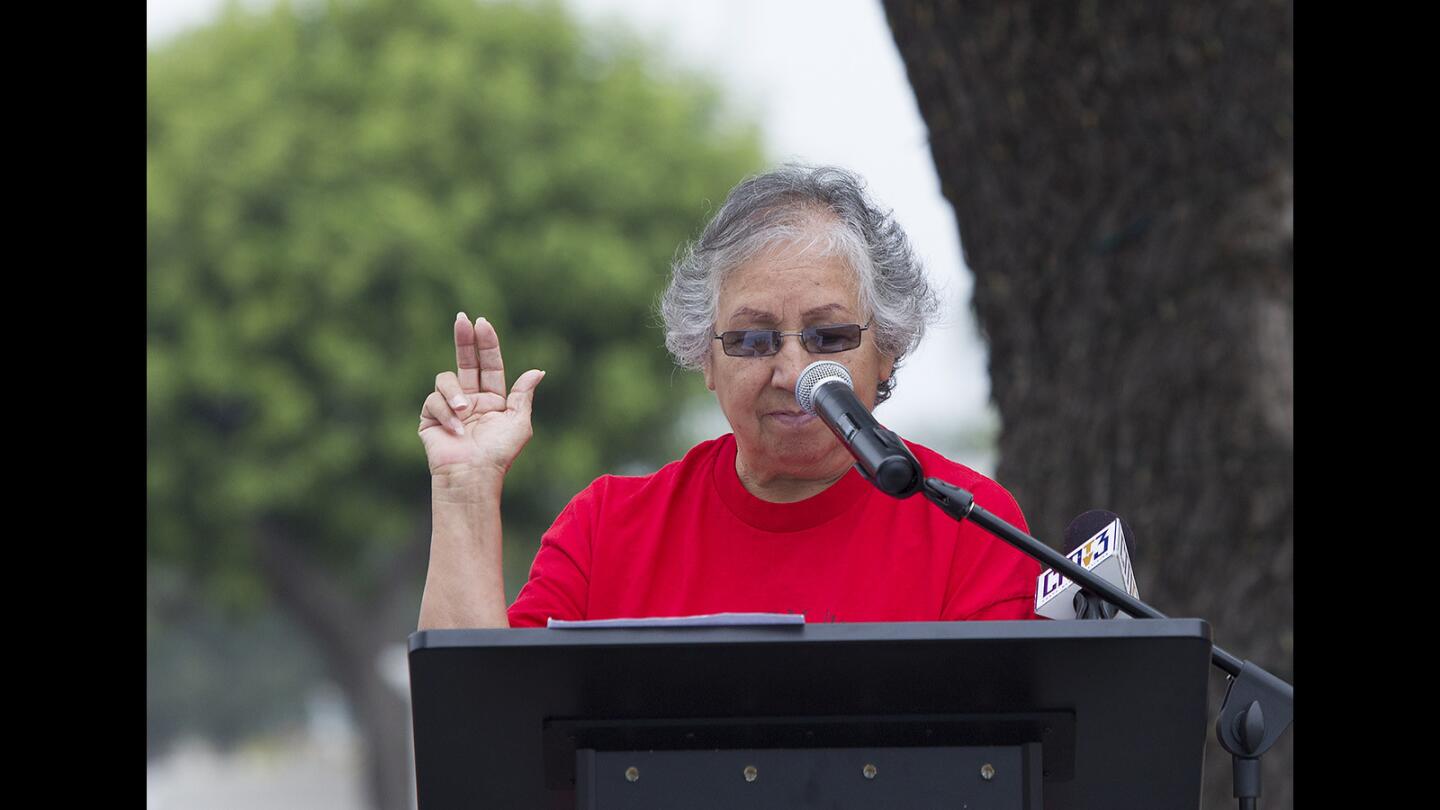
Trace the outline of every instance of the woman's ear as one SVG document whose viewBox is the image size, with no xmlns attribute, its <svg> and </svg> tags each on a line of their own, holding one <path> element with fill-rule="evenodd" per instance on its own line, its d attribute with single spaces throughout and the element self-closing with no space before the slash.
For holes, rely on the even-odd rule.
<svg viewBox="0 0 1440 810">
<path fill-rule="evenodd" d="M 702 363 L 702 371 L 705 381 L 707 389 L 713 392 L 715 389 L 713 374 L 713 363 L 712 356 L 707 354 Z"/>
</svg>

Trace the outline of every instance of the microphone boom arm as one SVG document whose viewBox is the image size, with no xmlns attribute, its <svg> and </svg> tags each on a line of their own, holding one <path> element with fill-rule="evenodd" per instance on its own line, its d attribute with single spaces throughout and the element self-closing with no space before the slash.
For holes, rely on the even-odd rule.
<svg viewBox="0 0 1440 810">
<path fill-rule="evenodd" d="M 1261 792 L 1260 758 L 1287 729 L 1293 717 L 1293 686 L 1247 660 L 1242 661 L 1212 642 L 1212 664 L 1227 673 L 1230 683 L 1216 723 L 1216 734 L 1222 747 L 1232 755 L 1234 764 L 1233 791 L 1241 810 L 1253 810 Z M 1133 617 L 1163 619 L 1167 616 L 1000 518 L 975 504 L 972 494 L 936 477 L 926 477 L 921 488 L 926 498 L 957 521 L 969 520 L 992 535 L 1095 592 Z"/>
</svg>

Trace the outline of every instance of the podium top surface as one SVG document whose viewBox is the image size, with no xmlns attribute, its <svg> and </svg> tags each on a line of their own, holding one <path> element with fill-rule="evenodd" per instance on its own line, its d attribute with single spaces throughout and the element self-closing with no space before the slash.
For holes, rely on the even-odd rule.
<svg viewBox="0 0 1440 810">
<path fill-rule="evenodd" d="M 890 642 L 963 641 L 1028 641 L 1106 639 L 1194 639 L 1210 643 L 1212 633 L 1206 620 L 1190 618 L 1099 620 L 1095 621 L 1005 621 L 861 623 L 809 623 L 801 625 L 755 626 L 614 628 L 580 629 L 519 628 L 424 630 L 409 635 L 409 651 L 474 647 L 544 647 L 561 646 L 753 644 L 809 642 L 880 643 Z"/>
</svg>

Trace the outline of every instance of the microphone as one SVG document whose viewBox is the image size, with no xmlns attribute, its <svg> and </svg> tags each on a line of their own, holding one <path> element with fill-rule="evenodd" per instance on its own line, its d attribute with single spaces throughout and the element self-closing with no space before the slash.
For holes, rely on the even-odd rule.
<svg viewBox="0 0 1440 810">
<path fill-rule="evenodd" d="M 888 495 L 902 499 L 919 491 L 922 485 L 921 465 L 898 435 L 880 425 L 854 393 L 852 378 L 845 366 L 836 361 L 814 361 L 802 370 L 796 385 L 796 401 L 805 412 L 817 415 L 855 458 L 860 473 Z"/>
<path fill-rule="evenodd" d="M 1131 553 L 1132 535 L 1124 521 L 1113 513 L 1105 510 L 1089 510 L 1071 521 L 1064 534 L 1066 546 L 1072 549 L 1065 555 L 1073 562 L 1125 590 L 1130 596 L 1138 598 L 1138 590 L 1134 579 Z M 1051 619 L 1131 618 L 1095 593 L 1068 579 L 1053 569 L 1047 569 L 1037 579 L 1035 613 Z"/>
</svg>

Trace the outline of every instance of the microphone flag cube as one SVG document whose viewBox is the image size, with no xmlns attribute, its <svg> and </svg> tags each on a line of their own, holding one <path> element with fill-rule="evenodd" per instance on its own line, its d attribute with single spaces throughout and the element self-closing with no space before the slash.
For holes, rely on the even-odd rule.
<svg viewBox="0 0 1440 810">
<path fill-rule="evenodd" d="M 1129 595 L 1139 597 L 1121 521 L 1117 518 L 1068 554 L 1069 559 L 1084 569 L 1095 573 L 1107 581 L 1124 588 Z M 1038 577 L 1035 599 L 1035 613 L 1053 619 L 1075 619 L 1074 596 L 1082 586 L 1053 569 L 1047 569 Z M 1116 616 L 1130 618 L 1123 611 Z"/>
</svg>

